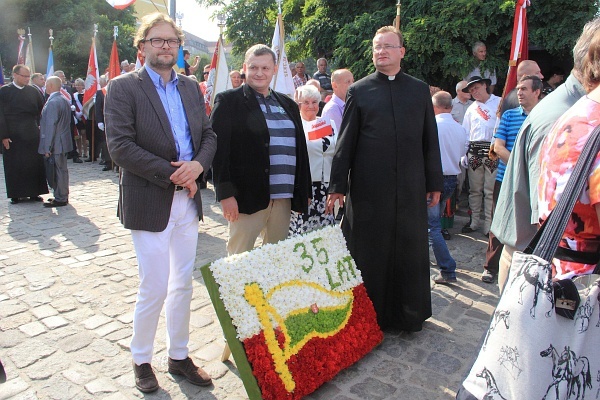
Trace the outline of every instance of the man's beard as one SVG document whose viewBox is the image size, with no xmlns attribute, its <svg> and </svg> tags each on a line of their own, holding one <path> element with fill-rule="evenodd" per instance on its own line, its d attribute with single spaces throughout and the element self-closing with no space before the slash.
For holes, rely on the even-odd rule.
<svg viewBox="0 0 600 400">
<path fill-rule="evenodd" d="M 150 57 L 146 59 L 146 61 L 153 69 L 158 70 L 165 70 L 172 69 L 174 65 L 175 65 L 177 61 L 177 57 L 173 57 L 172 56 L 171 61 L 163 61 L 158 55 L 155 57 Z"/>
</svg>

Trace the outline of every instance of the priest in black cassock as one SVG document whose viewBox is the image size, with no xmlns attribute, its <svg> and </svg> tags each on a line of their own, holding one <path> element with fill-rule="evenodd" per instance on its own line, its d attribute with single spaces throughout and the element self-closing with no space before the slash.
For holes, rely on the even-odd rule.
<svg viewBox="0 0 600 400">
<path fill-rule="evenodd" d="M 400 64 L 405 52 L 401 33 L 389 25 L 378 30 L 373 40 L 373 61 L 377 71 L 349 87 L 342 123 L 332 167 L 327 210 L 331 212 L 336 201 L 341 203 L 346 194 L 346 204 L 341 226 L 351 254 L 361 272 L 368 294 L 374 305 L 378 321 L 382 329 L 396 329 L 412 332 L 421 331 L 423 322 L 431 316 L 430 269 L 429 265 L 427 204 L 434 205 L 438 203 L 443 186 L 443 178 L 435 117 L 428 85 L 402 72 Z"/>
<path fill-rule="evenodd" d="M 37 151 L 39 142 L 39 119 L 44 103 L 44 99 L 38 90 L 29 85 L 31 72 L 27 66 L 17 64 L 13 69 L 13 82 L 0 88 L 0 138 L 2 142 L 2 148 L 7 196 L 14 205 L 25 198 L 37 201 L 43 201 L 39 194 L 48 194 L 43 158 Z"/>
</svg>

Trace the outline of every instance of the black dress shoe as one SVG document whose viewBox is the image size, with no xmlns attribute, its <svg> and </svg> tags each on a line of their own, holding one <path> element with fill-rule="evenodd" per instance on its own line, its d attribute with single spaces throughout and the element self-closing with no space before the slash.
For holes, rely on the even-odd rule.
<svg viewBox="0 0 600 400">
<path fill-rule="evenodd" d="M 469 226 L 464 226 L 461 230 L 462 233 L 472 233 L 476 231 Z"/>
<path fill-rule="evenodd" d="M 87 158 L 83 161 L 88 162 L 92 162 L 93 161 L 92 158 Z"/>
<path fill-rule="evenodd" d="M 39 196 L 31 196 L 28 198 L 32 201 L 43 202 L 43 198 Z"/>
<path fill-rule="evenodd" d="M 66 206 L 68 203 L 68 201 L 62 202 L 54 200 L 53 200 L 43 204 L 44 207 L 49 208 Z"/>
<path fill-rule="evenodd" d="M 101 170 L 104 171 L 109 171 L 113 169 L 108 165 L 105 165 L 103 169 Z"/>
<path fill-rule="evenodd" d="M 73 162 L 76 163 L 83 163 L 83 160 L 80 159 L 82 158 L 76 157 L 74 159 L 73 157 Z"/>
<path fill-rule="evenodd" d="M 106 161 L 105 160 L 101 160 L 99 163 L 99 165 L 105 165 L 106 163 Z"/>
<path fill-rule="evenodd" d="M 11 204 L 18 204 L 20 201 L 20 199 L 18 198 L 11 198 L 10 201 Z"/>
</svg>

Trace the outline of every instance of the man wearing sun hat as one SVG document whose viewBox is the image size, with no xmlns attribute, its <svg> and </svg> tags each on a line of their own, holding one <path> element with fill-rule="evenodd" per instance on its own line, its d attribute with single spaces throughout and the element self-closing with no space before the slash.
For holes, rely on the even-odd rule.
<svg viewBox="0 0 600 400">
<path fill-rule="evenodd" d="M 496 114 L 501 98 L 489 93 L 490 80 L 479 76 L 472 76 L 469 80 L 467 86 L 463 88 L 463 92 L 471 94 L 475 101 L 466 111 L 463 121 L 463 126 L 469 135 L 469 148 L 466 159 L 470 189 L 469 194 L 469 206 L 472 211 L 472 222 L 461 229 L 463 233 L 470 233 L 480 229 L 484 235 L 488 234 L 491 224 L 491 213 L 494 183 L 498 161 L 489 158 L 488 153 L 493 136 L 496 119 Z M 485 220 L 481 221 L 482 204 L 485 211 Z"/>
</svg>

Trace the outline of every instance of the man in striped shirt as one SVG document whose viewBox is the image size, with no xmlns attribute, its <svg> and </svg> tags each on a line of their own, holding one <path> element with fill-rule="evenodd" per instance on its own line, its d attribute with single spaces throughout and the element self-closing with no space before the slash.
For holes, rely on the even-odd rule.
<svg viewBox="0 0 600 400">
<path fill-rule="evenodd" d="M 492 218 L 498 198 L 507 163 L 518 133 L 523 123 L 531 111 L 539 102 L 543 87 L 543 83 L 538 75 L 525 75 L 519 81 L 516 88 L 519 107 L 507 110 L 502 116 L 497 130 L 494 135 L 494 151 L 500 160 L 493 193 Z M 486 252 L 486 260 L 482 277 L 482 281 L 488 283 L 494 282 L 497 276 L 499 268 L 499 262 L 503 246 L 495 236 L 490 231 L 488 242 L 488 248 Z"/>
<path fill-rule="evenodd" d="M 246 52 L 243 68 L 246 78 L 246 85 L 220 93 L 216 96 L 211 118 L 213 129 L 217 135 L 217 151 L 213 164 L 216 196 L 221 205 L 225 219 L 229 222 L 228 254 L 236 254 L 252 249 L 258 236 L 262 237 L 262 243 L 275 243 L 287 237 L 290 223 L 291 210 L 306 214 L 312 187 L 306 143 L 298 106 L 291 98 L 270 89 L 271 80 L 276 71 L 275 54 L 268 46 L 260 44 L 252 47 Z"/>
</svg>

